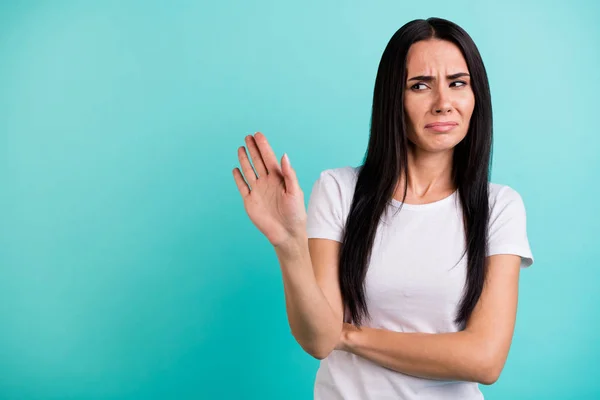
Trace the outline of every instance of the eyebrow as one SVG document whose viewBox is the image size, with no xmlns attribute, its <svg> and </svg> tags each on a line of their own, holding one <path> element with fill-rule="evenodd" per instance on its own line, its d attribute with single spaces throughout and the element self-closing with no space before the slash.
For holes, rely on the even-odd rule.
<svg viewBox="0 0 600 400">
<path fill-rule="evenodd" d="M 420 75 L 422 76 L 416 76 L 409 79 L 407 80 L 409 81 L 416 80 L 428 82 L 435 80 L 435 77 L 431 76 L 426 76 Z M 452 75 L 448 75 L 446 78 L 450 80 L 456 79 L 463 76 L 471 76 L 467 73 L 463 72 L 460 72 Z"/>
</svg>

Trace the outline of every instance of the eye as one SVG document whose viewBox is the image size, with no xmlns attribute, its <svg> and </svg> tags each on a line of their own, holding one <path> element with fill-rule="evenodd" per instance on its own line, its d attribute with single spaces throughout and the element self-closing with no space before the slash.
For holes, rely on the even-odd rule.
<svg viewBox="0 0 600 400">
<path fill-rule="evenodd" d="M 420 86 L 424 86 L 426 89 L 427 85 L 424 83 L 418 83 L 411 86 L 410 89 L 417 91 L 422 91 L 425 89 L 421 89 L 417 88 Z M 455 81 L 450 84 L 461 84 L 459 85 L 455 85 L 455 87 L 462 87 L 467 85 L 467 82 L 463 81 Z"/>
<path fill-rule="evenodd" d="M 425 86 L 425 87 L 427 86 L 423 83 L 418 83 L 416 84 L 412 86 L 411 85 L 411 89 L 418 91 L 424 90 L 415 88 L 421 85 Z"/>
</svg>

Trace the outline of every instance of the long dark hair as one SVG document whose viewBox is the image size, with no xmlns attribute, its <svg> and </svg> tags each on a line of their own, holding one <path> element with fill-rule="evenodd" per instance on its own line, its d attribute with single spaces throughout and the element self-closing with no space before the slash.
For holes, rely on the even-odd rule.
<svg viewBox="0 0 600 400">
<path fill-rule="evenodd" d="M 488 234 L 487 227 L 489 218 L 488 185 L 491 172 L 492 132 L 492 113 L 491 98 L 486 70 L 479 52 L 471 37 L 455 23 L 439 18 L 412 20 L 400 28 L 391 38 L 382 55 L 375 82 L 369 142 L 365 157 L 359 172 L 352 204 L 346 221 L 340 253 L 339 280 L 343 304 L 348 309 L 352 323 L 360 327 L 364 318 L 369 318 L 364 284 L 372 248 L 380 218 L 393 196 L 401 175 L 405 178 L 403 203 L 407 192 L 407 160 L 408 142 L 403 97 L 406 85 L 406 57 L 411 45 L 421 40 L 438 39 L 450 41 L 459 47 L 466 61 L 470 74 L 475 103 L 466 137 L 454 148 L 452 176 L 462 206 L 466 240 L 467 269 L 465 288 L 454 322 L 462 326 L 466 323 L 481 294 L 485 279 L 485 259 Z"/>
</svg>

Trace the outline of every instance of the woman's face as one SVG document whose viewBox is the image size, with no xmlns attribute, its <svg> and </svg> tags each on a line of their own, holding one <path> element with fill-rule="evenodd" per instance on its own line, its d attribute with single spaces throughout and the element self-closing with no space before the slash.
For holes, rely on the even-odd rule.
<svg viewBox="0 0 600 400">
<path fill-rule="evenodd" d="M 428 152 L 437 152 L 450 150 L 466 137 L 475 102 L 474 95 L 466 62 L 459 48 L 454 44 L 448 41 L 433 39 L 414 43 L 409 50 L 406 63 L 407 77 L 406 87 L 404 95 L 404 104 L 408 125 L 407 138 L 418 148 Z M 451 121 L 455 125 L 435 127 L 429 124 Z"/>
</svg>

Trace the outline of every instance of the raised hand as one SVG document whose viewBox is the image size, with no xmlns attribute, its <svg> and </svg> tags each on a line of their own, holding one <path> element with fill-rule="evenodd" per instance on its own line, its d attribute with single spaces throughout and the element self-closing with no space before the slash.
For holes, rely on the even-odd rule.
<svg viewBox="0 0 600 400">
<path fill-rule="evenodd" d="M 254 136 L 248 135 L 245 139 L 256 173 L 253 169 L 244 146 L 238 147 L 238 156 L 242 172 L 237 168 L 233 168 L 233 175 L 239 191 L 243 199 L 245 209 L 252 222 L 267 238 L 274 247 L 282 247 L 295 240 L 302 240 L 306 233 L 306 211 L 304 203 L 304 195 L 300 187 L 294 170 L 286 154 L 282 158 L 280 166 L 274 153 L 266 138 L 262 133 L 258 132 Z"/>
</svg>

